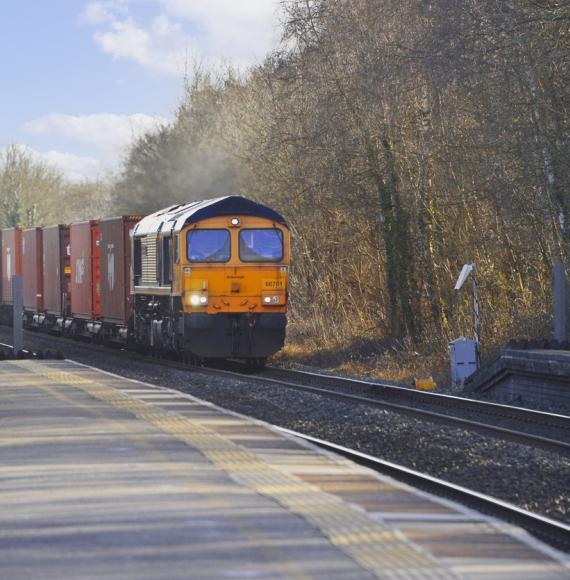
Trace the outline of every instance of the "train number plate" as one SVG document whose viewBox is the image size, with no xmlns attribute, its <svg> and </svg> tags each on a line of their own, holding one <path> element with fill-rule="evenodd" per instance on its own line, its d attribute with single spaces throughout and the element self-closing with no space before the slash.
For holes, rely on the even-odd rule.
<svg viewBox="0 0 570 580">
<path fill-rule="evenodd" d="M 285 280 L 275 279 L 266 279 L 262 280 L 262 286 L 264 290 L 276 290 L 285 289 Z"/>
</svg>

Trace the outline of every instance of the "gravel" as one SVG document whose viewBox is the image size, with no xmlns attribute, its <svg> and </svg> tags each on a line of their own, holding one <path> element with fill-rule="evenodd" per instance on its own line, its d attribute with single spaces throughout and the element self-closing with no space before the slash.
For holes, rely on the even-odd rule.
<svg viewBox="0 0 570 580">
<path fill-rule="evenodd" d="M 339 444 L 490 495 L 551 518 L 570 523 L 570 459 L 553 453 L 514 443 L 504 442 L 456 428 L 441 426 L 388 411 L 348 404 L 272 385 L 263 385 L 249 381 L 245 375 L 243 381 L 213 376 L 194 371 L 178 370 L 158 365 L 151 361 L 130 360 L 109 348 L 102 352 L 85 344 L 73 344 L 33 333 L 26 333 L 26 348 L 61 350 L 68 358 L 128 377 L 183 391 L 226 408 L 267 422 Z M 10 342 L 9 329 L 0 326 L 0 342 Z"/>
</svg>

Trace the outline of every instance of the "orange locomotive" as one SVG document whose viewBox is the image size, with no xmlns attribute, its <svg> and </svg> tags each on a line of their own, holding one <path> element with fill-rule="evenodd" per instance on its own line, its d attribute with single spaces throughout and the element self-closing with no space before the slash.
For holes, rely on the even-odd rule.
<svg viewBox="0 0 570 580">
<path fill-rule="evenodd" d="M 289 230 L 282 216 L 268 208 L 236 195 L 168 208 L 142 219 L 134 228 L 132 256 L 134 304 L 133 321 L 133 336 L 136 343 L 155 349 L 178 351 L 188 357 L 207 358 L 240 358 L 261 366 L 266 357 L 283 347 L 285 335 L 290 251 Z"/>
<path fill-rule="evenodd" d="M 229 196 L 170 207 L 146 217 L 126 216 L 26 231 L 22 237 L 20 230 L 5 230 L 0 238 L 2 270 L 2 305 L 5 313 L 10 305 L 10 275 L 22 273 L 30 295 L 23 314 L 26 326 L 73 336 L 89 337 L 100 342 L 119 342 L 158 353 L 169 352 L 178 353 L 188 359 L 225 358 L 244 359 L 253 366 L 262 366 L 266 358 L 283 347 L 285 336 L 290 256 L 290 235 L 284 218 L 269 208 L 239 196 Z"/>
</svg>

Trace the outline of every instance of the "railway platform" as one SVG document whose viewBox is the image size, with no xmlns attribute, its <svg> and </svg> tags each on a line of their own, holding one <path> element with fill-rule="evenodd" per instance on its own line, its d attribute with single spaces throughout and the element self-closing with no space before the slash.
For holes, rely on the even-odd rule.
<svg viewBox="0 0 570 580">
<path fill-rule="evenodd" d="M 127 379 L 69 361 L 0 361 L 0 578 L 17 579 L 103 578 L 112 579 L 244 578 L 419 579 L 560 579 L 570 577 L 569 558 L 535 539 L 522 530 L 412 488 L 308 444 L 263 423 L 242 417 L 180 392 Z"/>
<path fill-rule="evenodd" d="M 524 350 L 506 347 L 492 363 L 476 372 L 468 381 L 464 390 L 467 395 L 502 403 L 543 407 L 546 406 L 570 409 L 570 351 L 542 350 Z"/>
</svg>

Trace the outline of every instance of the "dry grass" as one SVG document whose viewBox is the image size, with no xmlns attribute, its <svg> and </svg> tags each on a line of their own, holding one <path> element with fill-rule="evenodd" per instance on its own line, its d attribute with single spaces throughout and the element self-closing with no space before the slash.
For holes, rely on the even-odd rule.
<svg viewBox="0 0 570 580">
<path fill-rule="evenodd" d="M 449 365 L 448 354 L 443 344 L 439 350 L 432 344 L 417 345 L 407 341 L 373 337 L 353 337 L 339 341 L 330 340 L 325 343 L 321 338 L 299 332 L 294 326 L 289 333 L 286 345 L 282 351 L 273 357 L 275 363 L 285 366 L 311 366 L 349 375 L 383 379 L 411 385 L 414 379 L 432 376 L 442 390 L 446 390 L 449 383 Z"/>
<path fill-rule="evenodd" d="M 380 327 L 374 328 L 373 320 L 363 315 L 359 318 L 335 319 L 315 310 L 291 314 L 288 326 L 286 345 L 282 351 L 273 357 L 273 362 L 285 366 L 308 366 L 343 374 L 381 379 L 412 385 L 415 379 L 433 377 L 440 391 L 452 391 L 450 372 L 449 347 L 446 337 L 427 332 L 413 339 L 407 338 L 402 340 L 384 336 Z M 550 335 L 551 322 L 547 305 L 539 303 L 532 312 L 519 312 L 516 321 L 502 313 L 496 313 L 483 321 L 485 330 L 482 358 L 483 365 L 488 364 L 498 356 L 502 347 L 511 339 L 545 337 Z M 469 328 L 468 320 L 457 327 Z M 458 328 L 457 337 L 462 332 Z"/>
</svg>

